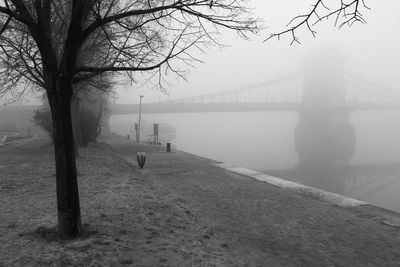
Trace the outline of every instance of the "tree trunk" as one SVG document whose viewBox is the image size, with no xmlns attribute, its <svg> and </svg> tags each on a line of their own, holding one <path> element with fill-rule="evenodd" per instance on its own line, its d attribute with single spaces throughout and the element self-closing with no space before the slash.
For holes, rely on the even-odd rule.
<svg viewBox="0 0 400 267">
<path fill-rule="evenodd" d="M 48 93 L 48 98 L 52 113 L 54 149 L 55 151 L 56 175 L 57 202 L 58 218 L 58 228 L 59 238 L 62 240 L 75 238 L 80 235 L 82 230 L 79 195 L 77 177 L 77 171 L 75 159 L 71 112 L 71 95 L 72 89 L 68 82 L 64 81 L 56 84 L 61 87 Z"/>
<path fill-rule="evenodd" d="M 71 108 L 72 124 L 74 137 L 75 143 L 76 146 L 80 147 L 84 146 L 83 141 L 82 133 L 80 121 L 80 100 L 78 96 L 74 96 L 71 103 Z M 77 148 L 76 151 L 77 153 Z"/>
</svg>

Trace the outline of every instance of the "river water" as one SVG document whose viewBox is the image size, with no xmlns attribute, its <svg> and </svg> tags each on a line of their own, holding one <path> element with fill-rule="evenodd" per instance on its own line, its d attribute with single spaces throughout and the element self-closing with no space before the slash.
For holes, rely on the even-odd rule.
<svg viewBox="0 0 400 267">
<path fill-rule="evenodd" d="M 290 170 L 297 167 L 298 161 L 294 146 L 294 129 L 298 122 L 298 115 L 293 112 L 247 112 L 237 113 L 233 112 L 207 113 L 157 114 L 142 114 L 142 123 L 146 124 L 159 123 L 167 123 L 176 130 L 176 138 L 170 141 L 176 149 L 188 152 L 219 161 L 267 173 L 272 173 L 276 170 Z M 350 114 L 350 120 L 356 131 L 356 151 L 350 162 L 350 165 L 366 166 L 376 166 L 360 173 L 351 173 L 346 176 L 346 186 L 343 194 L 352 197 L 386 208 L 400 212 L 400 163 L 400 144 L 399 140 L 400 136 L 400 112 L 386 111 L 363 111 Z M 127 115 L 112 115 L 110 119 L 111 130 L 117 134 L 134 136 L 134 125 L 137 121 L 137 113 Z M 142 136 L 140 140 L 149 140 L 149 136 Z M 296 177 L 281 177 L 291 179 Z"/>
</svg>

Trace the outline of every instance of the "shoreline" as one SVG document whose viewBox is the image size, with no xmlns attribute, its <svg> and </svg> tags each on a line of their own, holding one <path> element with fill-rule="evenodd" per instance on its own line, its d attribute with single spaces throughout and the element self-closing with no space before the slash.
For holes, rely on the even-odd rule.
<svg viewBox="0 0 400 267">
<path fill-rule="evenodd" d="M 236 167 L 226 163 L 215 164 L 215 165 L 228 170 L 254 179 L 260 181 L 283 188 L 292 190 L 297 193 L 308 195 L 311 195 L 325 201 L 344 207 L 353 207 L 366 205 L 370 205 L 372 204 L 363 201 L 337 194 L 327 191 L 293 182 L 286 179 L 281 178 L 272 176 L 245 168 L 241 167 Z"/>
</svg>

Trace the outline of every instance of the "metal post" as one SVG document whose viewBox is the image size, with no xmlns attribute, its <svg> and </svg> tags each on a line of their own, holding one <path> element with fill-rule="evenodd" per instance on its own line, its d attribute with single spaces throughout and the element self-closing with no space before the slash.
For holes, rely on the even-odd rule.
<svg viewBox="0 0 400 267">
<path fill-rule="evenodd" d="M 141 95 L 140 96 L 139 112 L 138 125 L 137 141 L 139 144 L 140 142 L 140 133 L 141 117 L 141 110 L 142 98 L 145 96 Z"/>
<path fill-rule="evenodd" d="M 138 144 L 138 123 L 136 123 L 134 124 L 135 130 L 135 139 Z"/>
<path fill-rule="evenodd" d="M 155 123 L 153 123 L 153 144 L 156 145 L 159 143 L 158 138 L 159 126 L 158 122 L 157 124 Z"/>
<path fill-rule="evenodd" d="M 171 142 L 170 144 L 168 141 L 167 146 L 166 152 L 171 152 Z"/>
</svg>

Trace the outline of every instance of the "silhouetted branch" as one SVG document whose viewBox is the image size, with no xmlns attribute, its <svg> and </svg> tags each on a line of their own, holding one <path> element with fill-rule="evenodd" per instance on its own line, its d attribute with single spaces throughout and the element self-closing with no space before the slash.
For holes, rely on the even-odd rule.
<svg viewBox="0 0 400 267">
<path fill-rule="evenodd" d="M 369 9 L 364 0 L 353 0 L 349 1 L 343 0 L 338 0 L 339 6 L 332 9 L 326 4 L 324 0 L 318 0 L 312 7 L 311 11 L 306 14 L 296 16 L 286 25 L 287 29 L 277 33 L 273 33 L 263 41 L 265 42 L 273 38 L 277 38 L 279 40 L 281 36 L 288 34 L 292 35 L 292 40 L 290 44 L 296 43 L 300 44 L 299 38 L 296 35 L 296 31 L 305 26 L 314 38 L 317 34 L 313 27 L 323 20 L 335 16 L 335 26 L 340 28 L 346 25 L 351 26 L 356 22 L 367 23 L 360 11 L 361 8 Z"/>
</svg>

